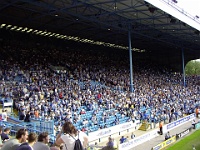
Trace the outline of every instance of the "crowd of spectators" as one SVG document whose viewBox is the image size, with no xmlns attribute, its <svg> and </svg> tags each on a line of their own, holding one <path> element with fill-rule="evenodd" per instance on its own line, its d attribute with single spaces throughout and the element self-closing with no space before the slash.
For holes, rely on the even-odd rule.
<svg viewBox="0 0 200 150">
<path fill-rule="evenodd" d="M 88 146 L 88 137 L 84 132 L 80 131 L 77 130 L 73 124 L 69 121 L 63 124 L 62 129 L 59 133 L 56 138 L 56 141 L 52 144 L 50 146 L 50 137 L 48 133 L 46 132 L 42 132 L 38 134 L 34 132 L 30 132 L 25 128 L 21 128 L 16 131 L 16 136 L 11 138 L 7 136 L 9 130 L 11 129 L 5 128 L 3 133 L 3 129 L 0 125 L 0 149 L 3 150 L 74 150 L 75 145 L 77 144 L 76 141 L 79 140 L 80 144 L 78 148 L 80 150 L 85 150 Z M 7 139 L 4 137 L 8 137 Z"/>
<path fill-rule="evenodd" d="M 48 145 L 49 143 L 49 136 L 47 132 L 42 132 L 42 133 L 38 135 L 35 133 L 31 132 L 29 133 L 27 129 L 23 128 L 20 129 L 16 131 L 16 136 L 10 139 L 10 138 L 6 140 L 1 139 L 0 149 L 3 150 L 38 150 L 60 150 L 60 147 L 55 147 L 54 145 L 50 146 Z M 3 136 L 2 127 L 0 127 L 0 132 L 2 138 Z M 5 130 L 7 129 L 6 127 Z"/>
<path fill-rule="evenodd" d="M 0 65 L 0 94 L 3 101 L 10 99 L 14 99 L 14 107 L 19 111 L 19 119 L 29 122 L 31 118 L 38 119 L 51 120 L 55 120 L 55 126 L 57 131 L 61 130 L 62 124 L 66 121 L 71 121 L 78 129 L 89 132 L 115 125 L 129 121 L 146 120 L 155 124 L 162 120 L 166 123 L 177 119 L 194 112 L 199 108 L 200 92 L 200 88 L 199 81 L 200 77 L 196 76 L 186 77 L 187 87 L 182 86 L 182 75 L 162 66 L 148 62 L 138 60 L 133 62 L 134 73 L 133 74 L 134 92 L 130 93 L 130 79 L 128 53 L 125 51 L 117 51 L 113 54 L 109 52 L 90 50 L 86 51 L 63 48 L 28 48 L 16 43 L 11 44 L 5 43 L 0 49 L 2 55 Z"/>
</svg>

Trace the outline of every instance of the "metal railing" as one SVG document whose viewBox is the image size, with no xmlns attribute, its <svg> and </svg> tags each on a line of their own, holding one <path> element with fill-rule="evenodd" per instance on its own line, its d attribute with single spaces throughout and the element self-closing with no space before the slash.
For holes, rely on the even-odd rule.
<svg viewBox="0 0 200 150">
<path fill-rule="evenodd" d="M 175 3 L 171 0 L 159 0 L 167 4 L 175 9 L 179 12 L 191 19 L 198 23 L 199 25 L 200 23 L 199 16 L 195 15 L 197 16 L 194 16 L 185 11 L 184 9 L 179 7 L 180 6 L 175 5 L 177 4 Z"/>
</svg>

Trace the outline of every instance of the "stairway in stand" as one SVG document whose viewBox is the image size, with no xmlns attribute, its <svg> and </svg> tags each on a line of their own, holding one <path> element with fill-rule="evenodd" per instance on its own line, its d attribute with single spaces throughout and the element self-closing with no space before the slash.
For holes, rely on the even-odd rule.
<svg viewBox="0 0 200 150">
<path fill-rule="evenodd" d="M 140 126 L 138 130 L 146 131 L 150 129 L 150 125 L 147 121 L 143 121 L 141 126 Z"/>
</svg>

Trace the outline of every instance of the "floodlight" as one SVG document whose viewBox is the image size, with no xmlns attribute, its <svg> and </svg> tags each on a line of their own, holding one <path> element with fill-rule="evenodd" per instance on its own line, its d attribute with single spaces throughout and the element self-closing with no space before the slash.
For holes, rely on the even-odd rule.
<svg viewBox="0 0 200 150">
<path fill-rule="evenodd" d="M 10 29 L 13 30 L 17 28 L 17 26 L 14 26 Z"/>
<path fill-rule="evenodd" d="M 5 24 L 1 24 L 1 28 L 2 28 L 7 25 Z"/>
<path fill-rule="evenodd" d="M 13 26 L 11 25 L 7 25 L 6 29 L 7 28 L 9 28 Z"/>
<path fill-rule="evenodd" d="M 21 27 L 19 27 L 15 30 L 19 31 L 23 28 Z"/>
</svg>

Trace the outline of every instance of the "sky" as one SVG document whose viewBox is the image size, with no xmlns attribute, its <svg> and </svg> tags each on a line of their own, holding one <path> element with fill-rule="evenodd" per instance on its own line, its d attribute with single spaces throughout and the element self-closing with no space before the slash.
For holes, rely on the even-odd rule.
<svg viewBox="0 0 200 150">
<path fill-rule="evenodd" d="M 145 1 L 150 3 L 156 7 L 162 10 L 178 19 L 183 22 L 184 22 L 194 28 L 200 31 L 200 0 L 176 0 L 177 2 L 178 3 L 174 3 L 173 0 L 145 0 Z M 196 17 L 197 16 L 199 17 Z"/>
<path fill-rule="evenodd" d="M 190 14 L 196 16 L 196 15 L 200 17 L 200 0 L 176 0 L 178 1 L 177 5 L 182 8 Z M 200 61 L 200 59 L 197 59 L 197 61 Z"/>
<path fill-rule="evenodd" d="M 173 3 L 173 0 L 145 0 L 145 1 L 150 3 L 156 7 L 159 8 L 164 11 L 178 19 L 183 22 L 184 22 L 194 28 L 200 31 L 200 0 L 176 0 L 177 2 L 178 3 Z M 177 11 L 171 4 L 177 5 L 180 9 L 181 10 L 183 9 L 185 11 Z M 191 15 L 188 15 L 194 17 L 193 19 L 190 17 L 188 17 L 187 13 Z M 195 17 L 198 16 L 199 18 Z M 167 2 L 169 3 L 166 3 Z"/>
<path fill-rule="evenodd" d="M 192 15 L 196 16 L 197 14 L 200 18 L 200 0 L 176 0 L 178 1 L 177 5 L 182 8 L 187 12 Z"/>
</svg>

